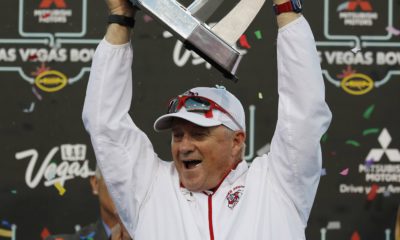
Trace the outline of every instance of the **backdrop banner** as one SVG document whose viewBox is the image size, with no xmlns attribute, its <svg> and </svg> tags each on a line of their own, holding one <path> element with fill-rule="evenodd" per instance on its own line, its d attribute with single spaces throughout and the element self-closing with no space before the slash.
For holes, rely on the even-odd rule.
<svg viewBox="0 0 400 240">
<path fill-rule="evenodd" d="M 49 234 L 73 232 L 99 218 L 98 201 L 91 191 L 89 177 L 94 174 L 95 159 L 89 137 L 82 124 L 81 113 L 93 54 L 107 27 L 107 10 L 104 1 L 82 0 L 16 0 L 0 2 L 0 90 L 1 106 L 0 129 L 0 239 L 42 239 Z M 305 1 L 304 14 L 313 29 L 325 80 L 327 101 L 333 113 L 333 120 L 330 128 L 321 140 L 323 151 L 323 168 L 321 180 L 306 231 L 307 239 L 317 240 L 393 240 L 397 211 L 400 199 L 400 2 L 393 0 L 321 0 Z M 245 160 L 250 163 L 253 158 L 269 151 L 269 144 L 274 131 L 277 117 L 276 20 L 272 10 L 271 2 L 267 2 L 244 33 L 232 45 L 243 57 L 236 73 L 239 79 L 237 83 L 223 78 L 220 72 L 198 55 L 184 48 L 184 44 L 143 11 L 137 14 L 133 41 L 134 55 L 133 73 L 134 89 L 131 114 L 137 116 L 135 122 L 148 135 L 161 158 L 170 159 L 170 133 L 155 133 L 152 127 L 155 119 L 164 112 L 170 98 L 192 87 L 223 85 L 240 98 L 246 110 L 248 136 Z M 204 22 L 212 27 L 240 1 L 226 1 Z"/>
</svg>

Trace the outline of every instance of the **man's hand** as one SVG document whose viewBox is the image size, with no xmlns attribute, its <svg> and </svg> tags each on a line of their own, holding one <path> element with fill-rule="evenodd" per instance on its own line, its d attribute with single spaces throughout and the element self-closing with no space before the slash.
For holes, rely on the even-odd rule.
<svg viewBox="0 0 400 240">
<path fill-rule="evenodd" d="M 106 0 L 106 3 L 110 12 L 110 14 L 123 15 L 129 17 L 135 17 L 135 13 L 136 11 L 133 6 L 131 2 L 128 0 Z"/>
<path fill-rule="evenodd" d="M 107 30 L 105 38 L 109 43 L 117 45 L 124 44 L 130 41 L 131 31 L 130 27 L 122 26 L 114 23 L 110 24 Z M 123 16 L 135 18 L 136 11 L 137 11 L 129 0 L 106 0 L 106 3 L 110 12 L 110 14 L 123 15 Z"/>
<path fill-rule="evenodd" d="M 132 239 L 124 226 L 121 221 L 118 214 L 116 213 L 115 212 L 118 222 L 111 230 L 111 240 L 132 240 Z"/>
</svg>

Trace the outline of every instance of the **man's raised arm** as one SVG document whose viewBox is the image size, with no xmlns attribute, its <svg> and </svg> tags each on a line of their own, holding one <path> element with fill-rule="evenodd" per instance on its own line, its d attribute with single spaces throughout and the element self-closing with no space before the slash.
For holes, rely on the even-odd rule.
<svg viewBox="0 0 400 240">
<path fill-rule="evenodd" d="M 294 13 L 284 13 L 277 17 L 279 29 L 277 45 L 278 58 L 277 62 L 278 68 L 278 90 L 279 94 L 278 121 L 271 145 L 270 160 L 271 172 L 276 183 L 292 201 L 298 212 L 301 220 L 305 227 L 314 200 L 320 177 L 322 162 L 320 143 L 321 136 L 328 128 L 331 118 L 331 113 L 325 101 L 325 91 L 320 64 L 313 35 L 308 23 L 302 15 Z M 277 5 L 288 0 L 276 0 Z"/>
<path fill-rule="evenodd" d="M 115 23 L 111 23 L 108 27 L 105 37 L 98 46 L 94 56 L 83 110 L 83 119 L 85 127 L 89 133 L 99 166 L 122 221 L 132 237 L 136 227 L 139 208 L 149 193 L 158 166 L 159 160 L 153 149 L 152 145 L 147 137 L 134 123 L 128 114 L 132 99 L 132 63 L 133 53 L 130 41 L 131 31 L 130 27 Z M 106 0 L 111 14 L 128 17 L 133 17 L 134 11 L 131 5 L 125 0 Z"/>
</svg>

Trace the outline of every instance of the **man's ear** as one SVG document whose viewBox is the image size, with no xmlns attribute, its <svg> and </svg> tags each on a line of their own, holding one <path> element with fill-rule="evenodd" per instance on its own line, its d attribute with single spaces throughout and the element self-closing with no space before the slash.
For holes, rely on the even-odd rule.
<svg viewBox="0 0 400 240">
<path fill-rule="evenodd" d="M 243 148 L 246 138 L 246 133 L 242 131 L 236 131 L 234 134 L 233 142 L 234 146 L 235 152 L 238 151 L 240 152 Z"/>
<path fill-rule="evenodd" d="M 98 191 L 99 185 L 98 178 L 97 180 L 96 176 L 91 176 L 90 179 L 90 183 L 92 188 L 92 192 L 94 195 L 98 195 Z"/>
</svg>

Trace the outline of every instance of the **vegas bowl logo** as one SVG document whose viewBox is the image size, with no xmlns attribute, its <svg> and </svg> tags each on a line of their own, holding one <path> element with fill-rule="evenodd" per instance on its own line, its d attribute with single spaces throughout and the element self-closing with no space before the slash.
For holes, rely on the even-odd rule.
<svg viewBox="0 0 400 240">
<path fill-rule="evenodd" d="M 400 45 L 396 28 L 400 28 L 394 20 L 398 18 L 398 9 L 394 8 L 393 0 L 324 0 L 323 23 L 323 36 L 316 40 L 317 45 L 324 77 L 326 81 L 348 93 L 357 96 L 366 94 L 388 83 L 398 75 L 400 75 L 400 52 L 398 52 Z"/>
<path fill-rule="evenodd" d="M 47 92 L 57 92 L 87 76 L 90 70 L 90 64 L 96 48 L 102 37 L 98 39 L 91 38 L 87 40 L 88 18 L 88 0 L 15 0 L 10 6 L 10 11 L 16 12 L 16 17 L 7 19 L 6 25 L 18 25 L 16 31 L 4 31 L 0 39 L 0 77 L 3 72 L 13 72 L 21 79 L 29 83 L 36 92 L 40 91 Z"/>
</svg>

